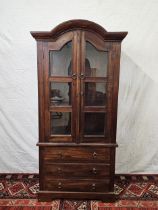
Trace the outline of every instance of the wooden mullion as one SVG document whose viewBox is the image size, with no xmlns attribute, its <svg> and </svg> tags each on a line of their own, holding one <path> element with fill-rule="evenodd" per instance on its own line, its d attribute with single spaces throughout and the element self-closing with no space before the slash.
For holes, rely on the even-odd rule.
<svg viewBox="0 0 158 210">
<path fill-rule="evenodd" d="M 70 106 L 65 106 L 61 107 L 63 106 L 57 106 L 59 107 L 55 106 L 53 107 L 52 105 L 49 109 L 50 112 L 72 112 L 72 107 Z"/>
<path fill-rule="evenodd" d="M 76 31 L 73 32 L 73 37 L 72 60 L 72 74 L 76 76 L 74 77 L 76 78 L 72 77 L 72 119 L 71 123 L 72 133 L 72 141 L 75 142 L 76 142 L 77 136 L 78 136 L 77 132 L 78 128 L 78 111 L 77 113 L 79 100 L 78 95 L 78 80 L 77 76 L 78 72 L 78 32 Z"/>
<path fill-rule="evenodd" d="M 99 136 L 95 135 L 84 135 L 83 138 L 83 142 L 89 143 L 87 142 L 92 143 L 97 143 L 95 142 L 103 143 L 103 144 L 107 142 L 107 144 L 110 140 L 103 135 L 97 135 Z"/>
<path fill-rule="evenodd" d="M 49 57 L 48 42 L 44 42 L 46 43 L 43 43 L 44 63 L 44 67 L 43 65 L 44 71 L 44 91 L 45 113 L 45 123 L 44 121 L 45 127 L 45 141 L 47 141 L 50 133 L 50 118 L 49 107 L 50 99 L 49 101 L 50 97 L 50 92 L 49 75 Z"/>
<path fill-rule="evenodd" d="M 81 143 L 83 141 L 84 129 L 84 111 L 83 113 L 84 107 L 84 99 L 85 95 L 84 84 L 84 80 L 82 79 L 80 79 L 81 92 L 80 94 L 81 98 L 80 111 L 81 109 L 80 114 L 80 139 Z M 80 61 L 81 63 L 80 76 L 82 72 L 84 76 L 85 74 L 85 53 L 86 55 L 85 49 L 86 51 L 85 46 L 85 33 L 83 30 L 81 33 L 81 52 L 80 50 L 81 56 L 81 61 Z"/>
<path fill-rule="evenodd" d="M 100 113 L 104 112 L 102 113 L 107 112 L 107 108 L 104 106 L 85 106 L 84 108 L 84 112 L 102 112 Z"/>
<path fill-rule="evenodd" d="M 103 83 L 107 82 L 107 77 L 86 77 L 84 80 L 84 82 L 92 82 L 99 83 Z"/>
<path fill-rule="evenodd" d="M 72 82 L 72 78 L 70 77 L 56 76 L 51 76 L 50 78 L 49 76 L 49 80 L 48 78 L 49 82 L 62 82 L 60 83 L 68 82 Z"/>
<path fill-rule="evenodd" d="M 76 96 L 76 80 L 75 78 L 74 80 L 72 75 L 76 75 L 75 62 L 75 57 L 76 51 L 75 47 L 76 43 L 74 42 L 76 42 L 75 37 L 75 32 L 73 32 L 72 45 L 71 59 L 72 65 L 71 64 L 72 68 L 71 66 L 72 70 L 72 74 L 71 77 L 67 78 L 67 81 L 68 79 L 70 83 L 71 81 L 71 104 L 72 104 L 71 108 L 68 108 L 67 106 L 66 111 L 67 109 L 71 110 L 71 141 L 74 141 L 76 138 L 76 115 L 75 110 L 76 104 L 75 100 Z M 68 138 L 67 139 L 68 141 Z"/>
<path fill-rule="evenodd" d="M 54 142 L 59 143 L 60 142 L 61 143 L 66 142 L 64 143 L 69 142 L 71 143 L 72 141 L 72 135 L 51 135 L 50 134 L 49 139 L 50 144 L 51 142 L 56 143 Z"/>
</svg>

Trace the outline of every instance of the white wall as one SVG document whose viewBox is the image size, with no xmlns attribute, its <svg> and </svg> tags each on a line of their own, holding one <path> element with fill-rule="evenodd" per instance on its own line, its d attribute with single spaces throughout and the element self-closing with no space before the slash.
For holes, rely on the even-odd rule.
<svg viewBox="0 0 158 210">
<path fill-rule="evenodd" d="M 69 19 L 87 19 L 95 22 L 103 26 L 109 31 L 128 31 L 129 33 L 122 44 L 121 70 L 119 99 L 117 140 L 119 147 L 117 150 L 116 173 L 156 173 L 158 170 L 158 115 L 157 107 L 158 101 L 158 43 L 157 39 L 158 35 L 158 0 L 139 0 L 135 1 L 131 0 L 71 0 L 67 1 L 61 0 L 0 0 L 0 172 L 38 172 L 38 149 L 35 145 L 38 140 L 37 85 L 36 44 L 35 40 L 30 35 L 29 31 L 36 30 L 50 30 L 58 24 Z"/>
</svg>

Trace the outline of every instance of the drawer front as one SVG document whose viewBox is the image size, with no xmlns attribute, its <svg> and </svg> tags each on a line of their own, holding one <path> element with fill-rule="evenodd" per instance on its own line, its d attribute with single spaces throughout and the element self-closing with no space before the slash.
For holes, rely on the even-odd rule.
<svg viewBox="0 0 158 210">
<path fill-rule="evenodd" d="M 59 146 L 60 147 L 47 147 L 43 148 L 43 159 L 46 161 L 51 163 L 55 161 L 56 162 L 90 162 L 88 163 L 92 162 L 109 163 L 110 159 L 110 148 L 96 147 L 70 147 L 72 146 L 67 147 L 63 147 Z"/>
<path fill-rule="evenodd" d="M 46 175 L 47 173 L 47 177 L 58 178 L 68 178 L 66 177 L 72 178 L 93 178 L 105 178 L 105 177 L 110 175 L 110 165 L 100 164 L 71 164 L 65 163 L 67 164 L 62 164 L 58 163 L 58 164 L 44 163 L 44 171 Z"/>
<path fill-rule="evenodd" d="M 54 180 L 50 180 L 47 178 L 45 182 L 45 190 L 52 191 L 70 191 L 93 192 L 108 192 L 110 188 L 110 183 L 108 179 L 106 180 L 70 180 L 62 179 Z"/>
</svg>

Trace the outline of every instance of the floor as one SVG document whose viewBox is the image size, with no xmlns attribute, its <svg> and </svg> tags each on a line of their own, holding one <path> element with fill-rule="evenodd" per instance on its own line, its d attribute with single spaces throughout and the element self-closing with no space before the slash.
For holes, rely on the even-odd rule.
<svg viewBox="0 0 158 210">
<path fill-rule="evenodd" d="M 115 194 L 117 198 L 117 201 L 113 203 L 107 203 L 109 202 L 102 203 L 101 201 L 71 200 L 54 200 L 51 202 L 38 202 L 37 197 L 37 193 L 39 189 L 38 174 L 0 174 L 0 210 L 4 207 L 34 207 L 39 207 L 46 210 L 47 208 L 53 210 L 98 210 L 113 209 L 113 208 L 117 209 L 122 208 L 120 209 L 126 208 L 130 209 L 131 208 L 153 208 L 158 209 L 158 175 L 116 175 L 115 182 Z"/>
</svg>

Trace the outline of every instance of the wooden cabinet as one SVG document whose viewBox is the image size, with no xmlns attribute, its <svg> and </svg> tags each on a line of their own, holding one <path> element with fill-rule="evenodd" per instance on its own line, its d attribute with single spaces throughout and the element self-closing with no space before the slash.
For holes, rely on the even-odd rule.
<svg viewBox="0 0 158 210">
<path fill-rule="evenodd" d="M 70 20 L 59 25 L 50 32 L 31 32 L 32 36 L 36 39 L 37 43 L 38 71 L 39 109 L 39 165 L 40 183 L 39 200 L 48 200 L 56 198 L 95 199 L 114 199 L 114 182 L 115 162 L 116 136 L 117 108 L 117 104 L 119 80 L 119 70 L 121 42 L 128 32 L 108 32 L 96 23 L 85 20 Z"/>
</svg>

